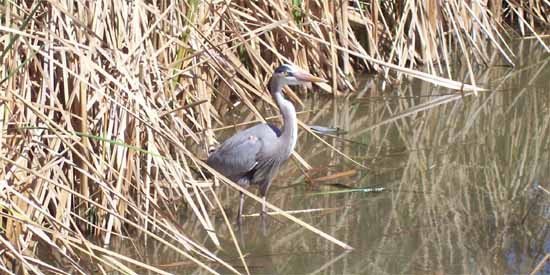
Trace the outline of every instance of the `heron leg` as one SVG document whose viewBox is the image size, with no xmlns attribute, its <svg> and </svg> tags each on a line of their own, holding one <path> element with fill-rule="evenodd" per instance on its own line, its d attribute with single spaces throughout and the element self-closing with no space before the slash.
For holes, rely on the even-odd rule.
<svg viewBox="0 0 550 275">
<path fill-rule="evenodd" d="M 240 200 L 238 214 L 237 218 L 237 222 L 240 226 L 242 223 L 242 217 L 244 201 L 244 193 L 240 192 Z"/>
<path fill-rule="evenodd" d="M 265 211 L 262 211 L 261 219 L 262 229 L 262 233 L 264 237 L 267 236 L 267 225 L 265 215 Z"/>
<path fill-rule="evenodd" d="M 266 195 L 262 196 L 262 209 L 261 214 L 262 216 L 266 215 L 267 211 L 266 213 L 266 196 L 264 196 Z"/>
<path fill-rule="evenodd" d="M 267 192 L 270 186 L 271 182 L 269 181 L 264 184 L 260 186 L 260 194 L 262 197 L 262 209 L 261 213 L 262 217 L 267 213 L 266 210 L 266 198 Z"/>
<path fill-rule="evenodd" d="M 265 205 L 266 199 L 266 195 L 262 196 L 262 209 L 260 215 L 261 216 L 262 232 L 263 236 L 267 236 L 267 232 L 266 217 L 267 214 L 266 209 L 266 203 Z"/>
</svg>

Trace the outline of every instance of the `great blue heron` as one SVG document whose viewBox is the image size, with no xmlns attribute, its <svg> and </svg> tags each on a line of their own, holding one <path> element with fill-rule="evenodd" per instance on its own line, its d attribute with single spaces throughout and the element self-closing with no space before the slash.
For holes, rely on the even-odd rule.
<svg viewBox="0 0 550 275">
<path fill-rule="evenodd" d="M 217 149 L 210 154 L 207 160 L 207 164 L 242 187 L 247 188 L 251 185 L 258 185 L 260 194 L 264 201 L 273 178 L 277 173 L 281 165 L 288 159 L 294 148 L 297 140 L 297 121 L 295 108 L 292 103 L 284 98 L 282 88 L 286 85 L 299 85 L 314 82 L 323 82 L 324 80 L 301 70 L 291 65 L 285 64 L 275 69 L 269 84 L 269 91 L 277 104 L 283 117 L 283 125 L 282 130 L 271 124 L 261 123 L 237 133 L 228 139 Z M 242 221 L 242 213 L 245 194 L 241 193 L 237 220 L 240 225 Z M 265 214 L 265 204 L 262 204 L 262 214 Z"/>
</svg>

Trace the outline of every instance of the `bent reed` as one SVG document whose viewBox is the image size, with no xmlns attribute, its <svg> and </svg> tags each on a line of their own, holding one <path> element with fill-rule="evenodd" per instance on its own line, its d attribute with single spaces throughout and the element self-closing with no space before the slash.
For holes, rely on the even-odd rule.
<svg viewBox="0 0 550 275">
<path fill-rule="evenodd" d="M 1 109 L 0 160 L 0 270 L 8 274 L 44 273 L 77 274 L 144 271 L 166 274 L 170 271 L 141 261 L 138 252 L 114 251 L 104 248 L 115 240 L 146 240 L 160 243 L 201 271 L 242 273 L 249 271 L 222 206 L 224 198 L 214 191 L 212 182 L 194 170 L 207 169 L 201 161 L 216 140 L 215 130 L 223 127 L 222 115 L 236 102 L 244 103 L 259 120 L 263 120 L 258 105 L 274 106 L 265 88 L 272 70 L 277 64 L 292 63 L 330 81 L 316 88 L 335 95 L 353 93 L 357 72 L 368 71 L 383 73 L 389 82 L 397 82 L 404 76 L 417 77 L 452 89 L 478 91 L 483 89 L 474 80 L 474 67 L 485 65 L 492 48 L 501 56 L 505 65 L 514 66 L 514 54 L 508 45 L 509 40 L 521 36 L 536 40 L 548 51 L 542 32 L 550 24 L 550 8 L 547 1 L 329 1 L 325 0 L 261 1 L 67 1 L 18 1 L 4 1 L 0 8 Z M 223 217 L 232 243 L 240 254 L 239 261 L 231 263 L 219 257 L 211 247 L 221 243 L 213 213 Z M 451 80 L 452 61 L 457 54 L 470 70 L 469 79 Z M 177 204 L 188 208 L 195 227 L 189 228 L 178 219 Z M 298 105 L 302 104 L 298 94 L 288 89 L 287 96 Z M 317 230 L 319 235 L 337 244 L 337 240 Z M 208 243 L 197 242 L 201 233 L 208 236 Z M 308 168 L 307 162 L 295 155 L 300 164 Z M 302 223 L 306 228 L 315 231 L 314 227 Z"/>
</svg>

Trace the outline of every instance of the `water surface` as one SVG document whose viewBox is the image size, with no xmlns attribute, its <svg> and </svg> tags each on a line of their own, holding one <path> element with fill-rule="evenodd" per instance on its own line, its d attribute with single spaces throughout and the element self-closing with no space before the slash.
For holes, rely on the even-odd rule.
<svg viewBox="0 0 550 275">
<path fill-rule="evenodd" d="M 312 210 L 296 216 L 354 247 L 353 251 L 348 252 L 282 217 L 267 218 L 267 232 L 263 232 L 259 217 L 248 217 L 237 235 L 252 274 L 514 274 L 531 272 L 550 251 L 550 232 L 549 227 L 550 191 L 550 58 L 534 43 L 516 44 L 517 68 L 504 67 L 497 54 L 493 55 L 489 66 L 476 68 L 476 83 L 490 90 L 471 96 L 416 80 L 383 87 L 382 81 L 367 75 L 354 94 L 336 99 L 318 94 L 306 96 L 300 119 L 305 123 L 340 128 L 347 134 L 322 138 L 367 168 L 359 167 L 302 130 L 299 137 L 297 152 L 314 168 L 306 175 L 293 159 L 284 166 L 269 193 L 269 201 L 286 210 Z M 181 263 L 154 246 L 149 246 L 142 255 L 150 262 L 165 267 L 173 263 L 175 273 L 201 272 L 181 258 Z M 235 266 L 242 267 L 222 218 L 216 217 L 216 226 L 225 250 L 218 250 L 218 255 Z M 233 190 L 221 188 L 220 193 L 229 214 L 234 216 L 239 197 Z M 466 67 L 456 63 L 452 74 L 455 79 L 468 79 Z M 261 207 L 251 200 L 246 200 L 245 214 L 257 213 Z M 192 235 L 204 229 L 192 222 L 183 226 Z M 350 192 L 354 188 L 379 188 L 377 192 Z M 233 110 L 234 119 L 243 118 L 243 110 Z M 550 272 L 550 264 L 542 267 L 541 272 Z M 214 248 L 205 236 L 204 245 Z M 219 272 L 229 272 L 219 266 Z M 350 191 L 337 194 L 332 191 Z"/>
<path fill-rule="evenodd" d="M 367 77 L 358 94 L 330 101 L 322 96 L 307 98 L 304 109 L 313 111 L 299 117 L 308 123 L 341 128 L 349 132 L 336 138 L 324 137 L 327 141 L 368 168 L 364 171 L 302 131 L 297 150 L 318 172 L 309 176 L 317 178 L 347 171 L 354 175 L 326 181 L 307 180 L 291 161 L 279 175 L 269 197 L 271 202 L 287 210 L 318 209 L 324 210 L 296 216 L 353 246 L 354 250 L 348 253 L 323 239 L 282 218 L 268 220 L 268 234 L 263 236 L 259 218 L 249 218 L 241 233 L 242 246 L 254 273 L 275 274 L 379 274 L 383 273 L 450 274 L 476 273 L 511 274 L 531 272 L 550 250 L 550 233 L 548 225 L 550 198 L 542 189 L 550 190 L 550 68 L 548 55 L 541 52 L 535 44 L 517 45 L 518 59 L 516 68 L 497 66 L 500 59 L 496 55 L 490 67 L 476 70 L 477 84 L 490 89 L 475 96 L 462 96 L 452 91 L 419 81 L 413 81 L 381 90 L 381 81 Z M 348 188 L 385 188 L 383 192 L 351 192 L 335 194 L 329 192 Z M 425 110 L 400 117 L 421 104 L 428 104 Z M 467 72 L 458 65 L 454 74 L 457 80 Z M 435 107 L 436 102 L 444 99 L 450 101 Z M 248 212 L 257 212 L 258 207 L 252 208 L 249 202 Z M 550 265 L 543 269 L 550 273 Z"/>
</svg>

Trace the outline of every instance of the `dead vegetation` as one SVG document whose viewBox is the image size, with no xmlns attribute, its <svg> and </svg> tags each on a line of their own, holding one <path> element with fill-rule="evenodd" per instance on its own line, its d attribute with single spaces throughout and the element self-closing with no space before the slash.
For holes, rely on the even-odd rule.
<svg viewBox="0 0 550 275">
<path fill-rule="evenodd" d="M 293 63 L 329 80 L 329 84 L 315 87 L 323 92 L 337 95 L 354 91 L 356 73 L 364 70 L 382 72 L 390 83 L 408 75 L 454 89 L 477 92 L 483 89 L 475 83 L 472 67 L 487 64 L 488 52 L 496 49 L 509 66 L 514 66 L 514 54 L 505 42 L 520 36 L 530 36 L 548 51 L 548 47 L 539 33 L 550 23 L 550 5 L 545 1 L 237 1 L 65 1 L 5 1 L 0 8 L 1 69 L 0 120 L 0 269 L 9 274 L 54 272 L 64 274 L 106 273 L 112 270 L 129 273 L 135 268 L 164 273 L 162 269 L 101 247 L 115 238 L 131 238 L 137 234 L 159 242 L 201 269 L 214 273 L 213 264 L 233 273 L 248 272 L 244 257 L 240 256 L 243 269 L 238 270 L 180 229 L 176 205 L 186 204 L 213 245 L 220 245 L 211 213 L 214 209 L 229 222 L 211 182 L 193 172 L 192 167 L 204 167 L 200 160 L 215 141 L 214 129 L 223 127 L 223 113 L 236 102 L 244 104 L 255 114 L 242 120 L 263 119 L 257 106 L 274 106 L 264 88 L 273 67 L 281 63 Z M 455 55 L 461 55 L 470 73 L 466 79 L 451 80 L 451 62 Z M 298 105 L 302 104 L 298 94 L 288 89 L 286 94 Z M 52 258 L 34 257 L 38 246 Z M 310 167 L 299 155 L 294 155 L 304 168 Z M 322 236 L 334 242 L 338 241 L 319 231 Z"/>
</svg>

